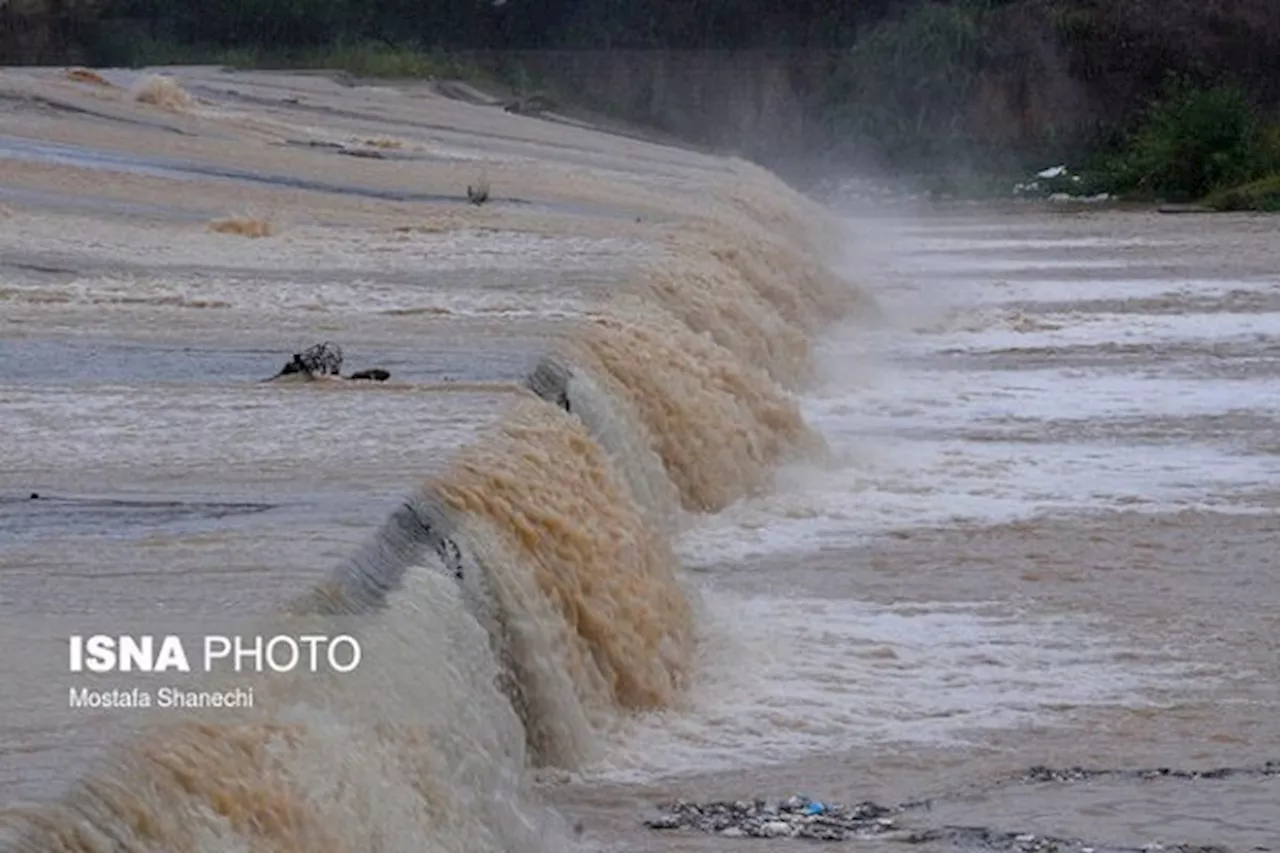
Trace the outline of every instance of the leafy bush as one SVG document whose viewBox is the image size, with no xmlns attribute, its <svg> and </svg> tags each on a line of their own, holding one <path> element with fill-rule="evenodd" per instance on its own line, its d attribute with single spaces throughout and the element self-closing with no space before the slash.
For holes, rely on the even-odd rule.
<svg viewBox="0 0 1280 853">
<path fill-rule="evenodd" d="M 1183 77 L 1169 77 L 1162 94 L 1152 103 L 1123 153 L 1108 166 L 1113 189 L 1179 201 L 1198 199 L 1215 189 L 1247 181 L 1266 171 L 1268 156 L 1261 123 L 1246 93 L 1233 86 L 1199 87 Z"/>
<path fill-rule="evenodd" d="M 932 2 L 912 8 L 904 17 L 884 21 L 855 43 L 840 64 L 828 87 L 825 113 L 831 138 L 842 140 L 843 153 L 869 153 L 893 163 L 930 161 L 964 146 L 969 141 L 965 134 L 965 113 L 979 73 L 990 59 L 991 51 L 985 16 L 992 4 L 978 0 L 948 4 Z"/>
<path fill-rule="evenodd" d="M 1280 212 L 1280 172 L 1253 182 L 1213 193 L 1206 200 L 1207 205 L 1219 211 L 1253 211 Z"/>
<path fill-rule="evenodd" d="M 349 44 L 339 43 L 325 47 L 285 49 L 237 49 L 220 53 L 220 61 L 233 67 L 244 68 L 322 68 L 346 71 L 359 77 L 378 78 L 422 78 L 464 76 L 457 61 L 440 53 L 366 42 Z"/>
</svg>

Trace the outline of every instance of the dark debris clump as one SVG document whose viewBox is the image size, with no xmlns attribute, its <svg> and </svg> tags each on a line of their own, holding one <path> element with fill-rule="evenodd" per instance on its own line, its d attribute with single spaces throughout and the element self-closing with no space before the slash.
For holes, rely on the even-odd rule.
<svg viewBox="0 0 1280 853">
<path fill-rule="evenodd" d="M 1152 844 L 1141 848 L 1097 845 L 1077 839 L 1066 839 L 1028 833 L 1009 832 L 985 827 L 962 827 L 950 826 L 911 833 L 897 840 L 907 843 L 947 842 L 959 850 L 984 851 L 997 851 L 1001 853 L 1229 853 L 1226 849 L 1215 846 L 1197 846 L 1185 845 L 1165 846 Z"/>
<path fill-rule="evenodd" d="M 658 814 L 644 822 L 651 829 L 690 829 L 732 837 L 775 838 L 801 838 L 824 841 L 839 841 L 854 837 L 881 834 L 895 829 L 894 810 L 869 801 L 850 806 L 827 804 L 799 796 L 780 801 L 767 800 L 698 803 L 682 800 L 660 806 Z"/>
<path fill-rule="evenodd" d="M 343 353 L 338 345 L 327 342 L 323 342 L 294 355 L 282 370 L 282 374 L 299 373 L 310 375 L 339 375 L 343 362 Z"/>
<path fill-rule="evenodd" d="M 270 378 L 277 379 L 286 376 L 296 375 L 311 379 L 318 377 L 329 377 L 340 378 L 344 359 L 341 347 L 330 342 L 322 342 L 293 355 L 276 376 Z M 390 372 L 381 368 L 372 368 L 355 372 L 346 378 L 350 380 L 383 382 L 390 378 Z"/>
<path fill-rule="evenodd" d="M 868 801 L 852 806 L 825 803 L 798 796 L 781 801 L 723 801 L 702 803 L 680 800 L 659 807 L 659 813 L 643 821 L 647 827 L 657 830 L 691 829 L 726 837 L 795 838 L 822 841 L 841 841 L 855 837 L 887 836 L 907 844 L 942 842 L 964 851 L 1003 853 L 1230 853 L 1226 848 L 1215 845 L 1163 845 L 1154 843 L 1139 847 L 1112 846 L 981 826 L 899 827 L 896 816 L 915 810 L 929 812 L 936 797 L 909 801 L 891 808 Z M 1141 783 L 1155 779 L 1202 780 L 1210 781 L 1236 777 L 1280 777 L 1280 761 L 1270 760 L 1258 765 L 1201 770 L 1161 769 L 1087 769 L 1082 767 L 1054 768 L 1040 765 L 994 783 L 994 789 L 1006 784 L 1075 783 L 1105 778 Z"/>
<path fill-rule="evenodd" d="M 1246 767 L 1225 767 L 1206 770 L 1184 770 L 1168 768 L 1134 769 L 1088 769 L 1080 767 L 1054 768 L 1043 766 L 1033 766 L 1017 780 L 1026 783 L 1060 782 L 1070 783 L 1102 778 L 1124 779 L 1134 781 L 1146 781 L 1158 779 L 1203 780 L 1215 780 L 1235 777 L 1280 776 L 1280 761 L 1268 761 L 1261 765 Z"/>
</svg>

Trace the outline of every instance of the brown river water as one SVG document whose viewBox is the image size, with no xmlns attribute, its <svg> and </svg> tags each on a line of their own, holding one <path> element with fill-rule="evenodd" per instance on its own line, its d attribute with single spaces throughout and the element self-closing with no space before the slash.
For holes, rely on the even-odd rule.
<svg viewBox="0 0 1280 853">
<path fill-rule="evenodd" d="M 326 77 L 178 68 L 179 89 L 128 71 L 72 80 L 60 68 L 0 71 L 0 684 L 0 850 L 396 851 L 927 850 L 1279 849 L 1280 756 L 1280 226 L 1268 216 L 1181 216 L 1091 207 L 870 205 L 845 198 L 822 209 L 758 168 L 409 87 L 343 85 Z M 68 673 L 69 635 L 295 635 L 304 629 L 359 638 L 361 666 L 343 673 Z M 782 799 L 795 794 L 833 803 L 919 803 L 895 815 L 892 831 L 840 841 L 740 838 L 643 824 L 663 802 Z M 105 693 L 254 689 L 252 708 L 79 707 L 67 698 L 85 687 Z M 324 339 L 341 344 L 345 371 L 385 367 L 389 382 L 266 382 L 292 353 Z M 1118 772 L 1028 779 L 1032 766 Z M 467 204 L 466 186 L 490 185 L 487 204 Z"/>
</svg>

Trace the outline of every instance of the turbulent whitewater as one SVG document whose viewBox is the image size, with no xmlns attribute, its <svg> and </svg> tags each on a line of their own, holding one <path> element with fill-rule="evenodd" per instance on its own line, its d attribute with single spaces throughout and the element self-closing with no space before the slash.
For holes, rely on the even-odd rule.
<svg viewBox="0 0 1280 853">
<path fill-rule="evenodd" d="M 755 166 L 726 161 L 720 182 L 669 196 L 635 189 L 639 205 L 664 206 L 671 225 L 625 287 L 596 294 L 560 328 L 514 403 L 429 474 L 363 547 L 269 622 L 272 632 L 299 625 L 355 631 L 364 645 L 363 665 L 353 674 L 260 679 L 255 712 L 235 717 L 157 718 L 111 751 L 59 801 L 14 810 L 4 817 L 6 850 L 392 851 L 560 851 L 570 835 L 529 787 L 538 768 L 582 769 L 630 714 L 678 707 L 693 675 L 701 604 L 679 565 L 674 539 L 705 515 L 769 489 L 780 464 L 823 454 L 825 443 L 805 422 L 792 393 L 810 380 L 812 337 L 828 322 L 870 305 L 864 295 L 830 271 L 839 236 L 822 211 Z M 624 198 L 628 186 L 616 183 L 608 192 Z"/>
</svg>

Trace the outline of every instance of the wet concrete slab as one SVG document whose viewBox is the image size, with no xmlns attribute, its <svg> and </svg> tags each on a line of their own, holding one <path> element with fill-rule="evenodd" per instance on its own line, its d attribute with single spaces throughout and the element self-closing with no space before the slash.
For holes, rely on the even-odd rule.
<svg viewBox="0 0 1280 853">
<path fill-rule="evenodd" d="M 396 191 L 349 184 L 332 183 L 284 175 L 233 169 L 189 160 L 139 155 L 45 141 L 33 142 L 16 137 L 0 136 L 0 158 L 173 179 L 228 181 L 389 201 L 435 204 L 466 204 L 467 198 L 444 194 Z M 535 204 L 527 199 L 495 197 L 492 202 L 495 206 Z"/>
<path fill-rule="evenodd" d="M 0 340 L 0 364 L 5 365 L 0 388 L 10 385 L 33 387 L 56 385 L 99 384 L 188 383 L 203 384 L 237 382 L 252 383 L 274 377 L 294 353 L 285 340 L 279 349 L 245 348 L 230 346 L 189 346 L 107 340 L 37 338 Z M 515 347 L 490 348 L 477 352 L 461 340 L 424 342 L 421 347 L 346 349 L 343 374 L 378 367 L 388 370 L 396 383 L 471 382 L 520 382 L 536 364 L 539 352 Z"/>
<path fill-rule="evenodd" d="M 12 545 L 56 537 L 72 536 L 124 538 L 161 532 L 175 534 L 224 529 L 238 517 L 267 512 L 273 508 L 271 504 L 156 500 L 127 500 L 116 498 L 86 497 L 33 492 L 28 495 L 0 495 L 0 536 Z"/>
</svg>

